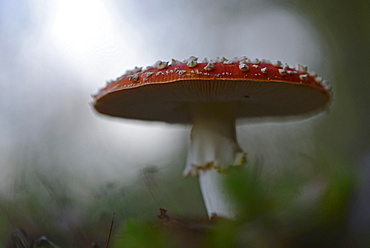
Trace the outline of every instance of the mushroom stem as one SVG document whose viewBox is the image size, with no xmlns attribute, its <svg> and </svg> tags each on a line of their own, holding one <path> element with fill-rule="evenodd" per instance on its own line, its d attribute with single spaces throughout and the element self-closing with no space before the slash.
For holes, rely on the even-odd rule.
<svg viewBox="0 0 370 248">
<path fill-rule="evenodd" d="M 235 214 L 234 208 L 226 193 L 223 189 L 223 174 L 226 168 L 233 166 L 239 166 L 244 162 L 246 155 L 242 150 L 236 140 L 235 115 L 237 104 L 233 103 L 207 102 L 209 103 L 197 103 L 191 106 L 191 116 L 193 124 L 191 132 L 191 141 L 184 176 L 191 174 L 199 177 L 200 185 L 208 214 L 210 218 L 216 215 L 228 218 L 233 218 Z"/>
</svg>

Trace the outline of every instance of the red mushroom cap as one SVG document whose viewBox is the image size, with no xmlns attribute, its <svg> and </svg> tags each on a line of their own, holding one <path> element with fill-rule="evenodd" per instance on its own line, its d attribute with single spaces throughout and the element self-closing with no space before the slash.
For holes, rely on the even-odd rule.
<svg viewBox="0 0 370 248">
<path fill-rule="evenodd" d="M 219 59 L 215 62 L 208 62 L 198 63 L 196 58 L 192 57 L 182 62 L 173 60 L 171 66 L 166 62 L 157 62 L 153 67 L 149 67 L 145 70 L 138 68 L 128 72 L 114 81 L 108 83 L 106 87 L 100 90 L 96 96 L 94 106 L 98 112 L 113 116 L 134 119 L 158 121 L 163 121 L 171 123 L 190 123 L 187 106 L 193 103 L 202 102 L 239 102 L 236 114 L 236 118 L 265 117 L 281 117 L 305 114 L 325 109 L 330 101 L 330 95 L 328 87 L 324 85 L 323 80 L 314 73 L 308 73 L 306 67 L 300 65 L 296 68 L 292 68 L 279 62 L 263 61 L 243 59 L 233 60 Z"/>
</svg>

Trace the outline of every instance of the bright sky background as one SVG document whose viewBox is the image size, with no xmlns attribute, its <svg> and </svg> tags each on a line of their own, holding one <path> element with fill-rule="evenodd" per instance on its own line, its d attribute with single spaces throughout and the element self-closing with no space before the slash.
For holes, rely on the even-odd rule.
<svg viewBox="0 0 370 248">
<path fill-rule="evenodd" d="M 90 178 L 97 181 L 129 179 L 141 168 L 150 165 L 165 166 L 182 165 L 185 158 L 189 129 L 165 124 L 118 120 L 97 115 L 89 104 L 92 95 L 108 81 L 137 66 L 151 65 L 158 60 L 169 60 L 173 57 L 181 60 L 191 55 L 210 58 L 218 56 L 232 57 L 245 55 L 254 58 L 278 59 L 293 65 L 297 62 L 309 65 L 315 71 L 322 59 L 323 50 L 309 24 L 296 13 L 268 1 L 243 1 L 242 8 L 235 8 L 239 1 L 192 1 L 170 1 L 129 0 L 125 1 L 79 0 L 45 1 L 18 0 L 12 1 L 0 0 L 0 90 L 1 116 L 0 129 L 1 167 L 4 187 L 10 183 L 16 170 L 31 165 L 42 171 L 62 171 L 61 167 L 86 180 Z M 273 137 L 278 140 L 287 136 L 286 132 L 275 132 L 288 128 L 276 126 Z M 243 127 L 239 137 L 243 140 L 245 134 L 252 134 L 251 140 L 255 140 L 254 131 L 248 131 Z M 293 132 L 288 134 L 298 139 L 304 134 Z M 261 147 L 270 142 L 262 138 Z M 248 142 L 241 141 L 242 145 L 248 146 Z"/>
</svg>

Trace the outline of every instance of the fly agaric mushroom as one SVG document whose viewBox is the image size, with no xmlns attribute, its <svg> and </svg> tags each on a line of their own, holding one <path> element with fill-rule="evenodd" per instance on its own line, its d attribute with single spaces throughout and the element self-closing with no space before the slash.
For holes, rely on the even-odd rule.
<svg viewBox="0 0 370 248">
<path fill-rule="evenodd" d="M 241 166 L 247 157 L 237 142 L 235 124 L 236 118 L 271 117 L 283 117 L 314 113 L 324 109 L 328 106 L 330 99 L 329 87 L 321 77 L 307 71 L 307 67 L 299 65 L 294 69 L 278 61 L 273 62 L 266 60 L 251 60 L 245 57 L 228 60 L 224 58 L 218 58 L 214 60 L 198 62 L 197 57 L 191 57 L 183 62 L 173 59 L 171 63 L 160 61 L 145 69 L 137 68 L 110 82 L 94 96 L 95 100 L 94 107 L 100 113 L 117 117 L 150 121 L 160 121 L 170 123 L 192 123 L 191 142 L 184 172 L 184 176 L 191 174 L 199 177 L 200 185 L 208 214 L 210 218 L 214 216 L 233 217 L 235 213 L 231 204 L 222 188 L 222 174 L 229 166 Z"/>
</svg>

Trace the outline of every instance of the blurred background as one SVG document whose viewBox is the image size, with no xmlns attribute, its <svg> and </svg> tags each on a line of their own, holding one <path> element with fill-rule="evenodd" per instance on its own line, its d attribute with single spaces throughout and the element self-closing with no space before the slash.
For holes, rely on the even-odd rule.
<svg viewBox="0 0 370 248">
<path fill-rule="evenodd" d="M 368 182 L 370 170 L 370 109 L 368 97 L 370 85 L 366 72 L 370 65 L 370 4 L 368 0 L 343 1 L 294 0 L 170 0 L 107 0 L 66 0 L 60 1 L 0 0 L 0 238 L 4 247 L 11 243 L 10 234 L 17 227 L 25 228 L 31 238 L 42 235 L 77 246 L 94 240 L 104 240 L 113 212 L 117 213 L 117 224 L 130 218 L 155 219 L 159 208 L 168 208 L 174 215 L 201 218 L 206 216 L 196 179 L 192 178 L 182 179 L 181 174 L 186 158 L 190 127 L 186 126 L 123 120 L 97 114 L 91 106 L 91 96 L 108 81 L 137 66 L 153 65 L 157 60 L 184 59 L 192 55 L 202 58 L 246 56 L 250 58 L 278 59 L 291 65 L 304 64 L 330 82 L 333 92 L 333 100 L 329 110 L 315 117 L 287 122 L 244 122 L 238 126 L 238 139 L 243 149 L 248 152 L 250 163 L 260 164 L 265 178 L 278 177 L 282 171 L 289 171 L 295 175 L 311 175 L 314 166 L 331 167 L 344 165 L 356 174 L 356 186 L 351 193 L 348 216 L 349 227 L 357 232 L 368 232 L 370 228 L 370 214 L 365 210 L 370 208 L 370 186 Z"/>
</svg>

